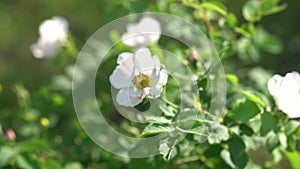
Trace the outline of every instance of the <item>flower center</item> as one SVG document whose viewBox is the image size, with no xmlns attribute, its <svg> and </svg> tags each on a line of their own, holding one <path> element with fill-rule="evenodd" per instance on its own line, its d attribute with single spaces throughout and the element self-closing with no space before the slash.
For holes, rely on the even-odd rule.
<svg viewBox="0 0 300 169">
<path fill-rule="evenodd" d="M 135 87 L 140 90 L 144 89 L 145 88 L 150 86 L 150 80 L 149 76 L 146 75 L 142 73 L 141 73 L 136 76 L 135 77 L 133 82 Z"/>
</svg>

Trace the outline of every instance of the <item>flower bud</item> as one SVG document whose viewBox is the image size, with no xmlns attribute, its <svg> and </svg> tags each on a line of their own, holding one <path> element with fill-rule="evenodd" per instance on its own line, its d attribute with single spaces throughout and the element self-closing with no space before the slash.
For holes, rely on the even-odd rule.
<svg viewBox="0 0 300 169">
<path fill-rule="evenodd" d="M 199 56 L 196 50 L 192 49 L 191 48 L 189 55 L 189 61 L 193 64 L 197 63 L 196 62 L 199 58 Z"/>
<path fill-rule="evenodd" d="M 6 130 L 5 136 L 8 140 L 12 141 L 16 139 L 16 135 L 13 129 L 9 128 Z"/>
</svg>

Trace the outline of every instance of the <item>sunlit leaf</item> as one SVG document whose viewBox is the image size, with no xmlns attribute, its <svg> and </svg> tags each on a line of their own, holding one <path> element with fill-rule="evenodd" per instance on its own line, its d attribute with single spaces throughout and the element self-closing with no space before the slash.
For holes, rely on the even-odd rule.
<svg viewBox="0 0 300 169">
<path fill-rule="evenodd" d="M 286 135 L 290 135 L 297 131 L 298 128 L 299 130 L 300 124 L 298 121 L 292 120 L 290 121 L 286 124 L 284 129 L 286 134 Z"/>
<path fill-rule="evenodd" d="M 229 132 L 227 127 L 223 125 L 219 124 L 217 125 L 216 126 L 216 127 L 214 131 L 211 132 L 213 133 L 209 133 L 208 140 L 209 143 L 211 144 L 222 143 L 220 142 L 225 141 L 229 139 Z"/>
<path fill-rule="evenodd" d="M 215 2 L 203 2 L 205 3 L 201 3 L 200 7 L 206 9 L 211 10 L 217 12 L 222 15 L 226 15 L 226 9 L 221 3 Z"/>
<path fill-rule="evenodd" d="M 161 124 L 153 123 L 149 125 L 143 130 L 142 135 L 149 135 L 161 133 L 170 132 L 174 130 L 174 127 L 170 124 Z"/>
<path fill-rule="evenodd" d="M 9 161 L 18 153 L 18 149 L 17 148 L 13 148 L 8 146 L 2 146 L 0 149 L 0 167 L 2 167 L 8 165 Z"/>
<path fill-rule="evenodd" d="M 34 166 L 31 165 L 29 161 L 27 161 L 27 159 L 20 155 L 19 154 L 16 158 L 17 163 L 18 167 L 19 167 L 23 169 L 35 169 Z"/>
<path fill-rule="evenodd" d="M 77 162 L 69 162 L 71 163 L 67 163 L 64 167 L 64 169 L 83 169 L 84 168 L 81 163 Z"/>
</svg>

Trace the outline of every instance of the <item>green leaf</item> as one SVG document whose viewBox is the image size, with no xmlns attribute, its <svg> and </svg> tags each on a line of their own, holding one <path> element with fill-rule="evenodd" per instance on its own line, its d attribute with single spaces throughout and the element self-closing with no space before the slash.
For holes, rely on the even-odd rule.
<svg viewBox="0 0 300 169">
<path fill-rule="evenodd" d="M 264 102 L 261 100 L 263 99 L 261 99 L 253 93 L 249 91 L 242 91 L 243 94 L 250 100 L 258 104 L 264 108 L 266 106 Z"/>
<path fill-rule="evenodd" d="M 77 162 L 69 162 L 71 163 L 67 163 L 64 167 L 64 169 L 83 169 L 84 168 L 81 163 Z"/>
<path fill-rule="evenodd" d="M 247 122 L 261 112 L 260 111 L 260 110 L 256 103 L 252 102 L 254 101 L 247 100 L 245 101 L 240 103 L 236 106 L 234 108 L 232 111 L 231 118 L 232 118 L 239 121 L 246 123 Z"/>
<path fill-rule="evenodd" d="M 288 139 L 286 135 L 284 134 L 286 133 L 278 133 L 278 136 L 281 146 L 285 149 L 289 148 L 288 147 Z"/>
<path fill-rule="evenodd" d="M 287 136 L 287 150 L 292 152 L 293 151 L 297 150 L 296 149 L 296 141 L 294 137 L 295 136 L 289 135 L 291 136 Z"/>
<path fill-rule="evenodd" d="M 260 67 L 255 67 L 251 69 L 248 74 L 249 74 L 249 78 L 254 82 L 257 88 L 265 92 L 266 93 L 268 93 L 267 85 L 268 81 L 272 76 L 271 72 L 268 71 Z M 270 103 L 268 102 L 269 100 L 265 98 L 262 97 L 264 96 L 259 95 L 261 99 L 262 101 L 263 99 L 264 104 L 269 105 Z"/>
<path fill-rule="evenodd" d="M 43 169 L 62 169 L 62 166 L 56 161 L 52 159 L 45 159 L 42 163 Z"/>
<path fill-rule="evenodd" d="M 52 98 L 51 96 L 52 101 L 55 106 L 60 106 L 64 104 L 65 102 L 64 96 L 63 98 L 60 94 L 57 93 L 52 94 Z"/>
<path fill-rule="evenodd" d="M 26 160 L 28 159 L 26 159 L 21 155 L 18 155 L 16 158 L 17 164 L 19 168 L 26 169 L 34 169 L 34 167 L 30 164 L 31 163 Z"/>
<path fill-rule="evenodd" d="M 260 130 L 261 135 L 264 136 L 271 131 L 277 132 L 279 129 L 279 123 L 277 119 L 269 113 L 268 112 L 264 112 L 261 117 L 262 124 Z"/>
<path fill-rule="evenodd" d="M 221 158 L 232 168 L 235 168 L 235 165 L 232 161 L 230 156 L 230 152 L 228 150 L 224 149 L 223 149 L 220 154 Z"/>
<path fill-rule="evenodd" d="M 163 156 L 166 161 L 168 161 L 174 158 L 177 154 L 178 153 L 176 147 L 175 147 L 178 140 L 176 136 L 175 138 L 170 137 L 169 138 L 162 140 L 161 141 L 159 147 L 159 153 Z"/>
<path fill-rule="evenodd" d="M 232 83 L 235 88 L 236 86 L 237 88 L 238 84 L 239 81 L 237 76 L 233 74 L 226 74 L 226 79 Z"/>
<path fill-rule="evenodd" d="M 16 148 L 11 147 L 7 146 L 2 146 L 0 149 L 0 167 L 2 167 L 8 165 L 9 161 L 18 153 L 18 149 Z"/>
<path fill-rule="evenodd" d="M 229 139 L 229 132 L 227 127 L 223 125 L 219 124 L 217 124 L 217 128 L 216 126 L 215 131 L 211 131 L 214 133 L 209 133 L 208 140 L 209 143 L 212 144 L 218 144 Z"/>
<path fill-rule="evenodd" d="M 243 37 L 239 39 L 236 45 L 237 49 L 238 57 L 242 60 L 247 63 L 250 63 L 259 61 L 261 57 L 259 48 L 256 45 L 252 40 L 248 38 Z M 249 34 L 248 32 L 248 36 L 252 36 Z"/>
<path fill-rule="evenodd" d="M 178 120 L 181 122 L 179 123 L 183 123 L 187 121 L 191 121 L 193 122 L 198 121 L 196 122 L 202 123 L 213 122 L 213 119 L 208 115 L 204 113 L 197 110 L 192 109 L 188 109 L 186 110 L 185 110 L 181 112 L 179 118 L 178 116 Z"/>
<path fill-rule="evenodd" d="M 42 151 L 49 150 L 50 148 L 49 144 L 43 140 L 34 138 L 33 139 L 27 140 L 22 143 L 21 144 L 20 151 L 23 152 L 27 152 Z"/>
<path fill-rule="evenodd" d="M 281 11 L 285 9 L 286 8 L 286 4 L 279 6 L 276 5 L 279 3 L 279 0 L 263 0 L 260 5 L 259 12 L 258 10 L 258 15 L 264 16 L 273 14 Z"/>
<path fill-rule="evenodd" d="M 274 14 L 282 11 L 286 9 L 287 7 L 287 5 L 286 4 L 282 4 L 284 5 L 274 7 L 271 9 L 267 11 L 265 11 L 263 12 L 263 16 Z"/>
<path fill-rule="evenodd" d="M 154 116 L 152 117 L 147 117 L 147 122 L 151 123 L 162 124 L 171 124 L 172 123 L 172 119 L 170 119 L 164 116 L 158 116 L 160 117 Z"/>
<path fill-rule="evenodd" d="M 299 128 L 295 131 L 294 136 L 298 139 L 300 139 L 300 128 Z"/>
<path fill-rule="evenodd" d="M 249 149 L 256 150 L 260 148 L 261 146 L 266 144 L 266 139 L 265 137 L 261 137 L 253 135 L 254 136 L 248 136 L 244 135 L 243 138 L 243 140 L 248 150 Z"/>
<path fill-rule="evenodd" d="M 162 124 L 152 123 L 150 124 L 143 130 L 142 135 L 151 135 L 160 133 L 171 132 L 175 129 L 174 128 L 171 124 Z"/>
<path fill-rule="evenodd" d="M 176 109 L 170 106 L 167 106 L 164 104 L 160 106 L 160 110 L 163 112 L 165 116 L 174 117 L 175 117 L 177 113 Z"/>
<path fill-rule="evenodd" d="M 279 12 L 283 10 L 287 7 L 284 3 L 284 5 L 278 6 L 277 5 L 279 2 L 279 0 L 261 0 L 263 1 L 255 0 L 249 0 L 243 7 L 242 12 L 245 19 L 252 22 L 257 21 L 258 21 L 264 16 L 273 14 Z"/>
<path fill-rule="evenodd" d="M 266 142 L 267 148 L 269 152 L 271 152 L 280 145 L 280 141 L 278 137 L 275 133 L 271 132 L 273 133 L 270 133 L 270 135 L 268 135 Z"/>
<path fill-rule="evenodd" d="M 290 163 L 292 166 L 292 168 L 299 168 L 300 164 L 300 159 L 299 161 L 300 157 L 300 153 L 296 151 L 292 152 L 285 152 L 285 154 L 288 158 L 290 162 Z"/>
<path fill-rule="evenodd" d="M 221 3 L 215 2 L 203 2 L 205 3 L 201 3 L 200 7 L 205 9 L 210 10 L 217 12 L 222 15 L 225 16 L 227 12 L 226 13 L 226 9 Z"/>
<path fill-rule="evenodd" d="M 228 13 L 230 14 L 226 15 L 225 19 L 225 23 L 228 27 L 233 28 L 236 26 L 237 26 L 238 22 L 236 16 L 232 13 Z"/>
<path fill-rule="evenodd" d="M 257 16 L 257 12 L 259 9 L 261 2 L 256 0 L 250 0 L 244 4 L 242 11 L 242 13 L 245 19 L 249 21 L 255 21 L 261 19 L 259 18 L 261 17 Z"/>
<path fill-rule="evenodd" d="M 300 124 L 299 122 L 294 120 L 290 120 L 285 126 L 284 130 L 286 134 L 286 135 L 290 135 L 297 131 L 299 129 L 300 125 Z"/>
<path fill-rule="evenodd" d="M 283 45 L 279 38 L 276 37 L 269 34 L 268 32 L 261 28 L 259 28 L 256 30 L 257 34 L 256 32 L 255 42 L 259 45 L 261 49 L 267 52 L 274 54 L 278 54 L 282 51 L 283 47 Z"/>
<path fill-rule="evenodd" d="M 246 152 L 245 149 L 245 145 L 241 138 L 237 136 L 233 136 L 229 141 L 228 143 L 229 147 L 229 149 L 231 160 L 238 168 L 244 168 L 246 165 L 248 161 L 248 157 Z"/>
<path fill-rule="evenodd" d="M 255 27 L 252 23 L 247 23 L 245 24 L 244 24 L 240 27 L 236 27 L 235 26 L 234 31 L 243 35 L 248 38 L 252 38 L 256 36 L 256 32 Z"/>
<path fill-rule="evenodd" d="M 159 151 L 162 156 L 163 154 L 164 159 L 168 161 L 171 159 L 173 159 L 177 154 L 177 149 L 174 147 L 169 147 L 167 143 L 164 143 L 159 146 Z"/>
<path fill-rule="evenodd" d="M 252 128 L 247 125 L 242 123 L 243 124 L 240 124 L 239 128 L 242 134 L 244 134 L 248 136 L 250 136 L 254 134 L 254 131 L 251 129 Z"/>
<path fill-rule="evenodd" d="M 258 165 L 251 160 L 249 160 L 245 168 L 246 169 L 261 169 L 261 166 Z"/>
<path fill-rule="evenodd" d="M 55 90 L 71 90 L 72 88 L 72 79 L 66 76 L 62 75 L 58 75 L 54 77 L 51 82 L 51 88 Z"/>
<path fill-rule="evenodd" d="M 225 41 L 222 46 L 223 46 L 221 50 L 219 52 L 220 57 L 223 59 L 227 58 L 232 55 L 234 48 L 233 50 L 233 45 L 230 43 L 226 41 Z"/>
</svg>

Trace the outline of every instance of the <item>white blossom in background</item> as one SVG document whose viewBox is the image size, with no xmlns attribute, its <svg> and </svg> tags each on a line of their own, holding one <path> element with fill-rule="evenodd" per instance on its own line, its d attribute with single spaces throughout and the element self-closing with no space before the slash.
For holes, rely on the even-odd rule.
<svg viewBox="0 0 300 169">
<path fill-rule="evenodd" d="M 279 109 L 283 111 L 285 113 L 291 118 L 296 118 L 300 117 L 300 75 L 299 73 L 294 71 L 295 72 L 288 73 L 283 77 L 279 75 L 274 75 L 268 82 L 268 88 L 270 93 L 273 97 Z"/>
<path fill-rule="evenodd" d="M 56 55 L 60 47 L 65 45 L 67 41 L 68 31 L 69 24 L 65 18 L 57 16 L 56 16 L 42 22 L 39 27 L 39 38 L 37 42 L 31 45 L 30 49 L 34 56 L 34 57 L 39 58 L 50 58 Z"/>
<path fill-rule="evenodd" d="M 161 35 L 161 27 L 159 21 L 153 18 L 148 17 L 144 17 L 137 23 L 133 23 L 127 24 L 127 32 L 122 35 L 122 40 L 127 46 L 135 48 L 138 47 L 142 47 L 146 46 L 150 44 L 156 43 L 159 39 Z"/>
<path fill-rule="evenodd" d="M 142 102 L 144 98 L 148 97 L 152 98 L 156 98 L 160 97 L 163 87 L 167 82 L 168 78 L 168 74 L 166 70 L 159 60 L 158 56 L 152 56 L 150 50 L 147 48 L 142 48 L 133 53 L 129 53 L 125 52 L 120 54 L 117 61 L 118 65 L 110 76 L 110 82 L 115 89 L 120 89 L 116 96 L 116 100 L 119 105 L 130 107 L 137 105 Z"/>
</svg>

